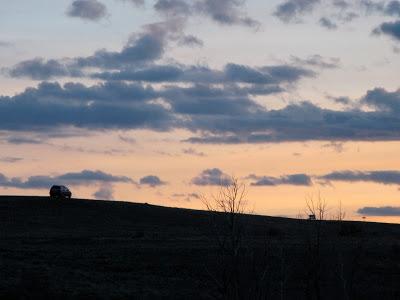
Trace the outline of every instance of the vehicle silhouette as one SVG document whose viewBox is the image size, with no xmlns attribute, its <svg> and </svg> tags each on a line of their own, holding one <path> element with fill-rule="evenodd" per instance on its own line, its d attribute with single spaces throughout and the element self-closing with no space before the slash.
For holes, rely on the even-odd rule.
<svg viewBox="0 0 400 300">
<path fill-rule="evenodd" d="M 50 190 L 50 198 L 54 200 L 67 199 L 71 199 L 72 195 L 71 191 L 66 187 L 62 185 L 53 185 Z"/>
</svg>

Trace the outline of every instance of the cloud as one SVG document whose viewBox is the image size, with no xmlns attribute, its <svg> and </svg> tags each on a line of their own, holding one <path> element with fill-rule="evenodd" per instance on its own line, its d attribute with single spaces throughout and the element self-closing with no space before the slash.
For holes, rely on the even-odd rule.
<svg viewBox="0 0 400 300">
<path fill-rule="evenodd" d="M 82 184 L 93 182 L 93 181 L 98 182 L 103 182 L 114 183 L 118 182 L 123 183 L 133 183 L 133 180 L 131 178 L 124 176 L 116 176 L 100 171 L 84 170 L 80 172 L 73 172 L 64 174 L 57 177 L 57 179 L 68 182 L 76 182 L 76 184 Z"/>
<path fill-rule="evenodd" d="M 276 82 L 291 82 L 300 80 L 301 78 L 310 77 L 315 77 L 316 75 L 317 74 L 313 71 L 302 67 L 298 67 L 285 64 L 280 65 L 270 66 L 265 66 L 260 68 L 263 72 L 267 72 Z"/>
<path fill-rule="evenodd" d="M 46 189 L 50 187 L 55 184 L 60 184 L 77 186 L 82 185 L 89 185 L 101 183 L 135 183 L 131 178 L 124 176 L 116 176 L 100 171 L 84 170 L 80 172 L 73 172 L 67 173 L 57 176 L 46 176 L 48 175 L 31 176 L 25 180 L 18 177 L 11 178 L 7 178 L 5 175 L 0 173 L 0 187 L 9 187 L 23 189 Z"/>
<path fill-rule="evenodd" d="M 157 1 L 154 5 L 154 9 L 158 12 L 166 15 L 169 16 L 175 17 L 180 16 L 187 16 L 191 14 L 192 12 L 192 8 L 186 1 L 180 0 L 157 0 Z"/>
<path fill-rule="evenodd" d="M 393 1 L 389 1 L 391 2 L 387 3 L 384 9 L 385 14 L 391 16 L 396 17 L 400 17 L 400 1 L 395 0 Z"/>
<path fill-rule="evenodd" d="M 400 91 L 390 91 L 380 88 L 373 88 L 350 106 L 339 110 L 322 108 L 308 101 L 295 102 L 279 109 L 268 109 L 253 98 L 254 95 L 282 92 L 285 86 L 312 74 L 308 69 L 289 65 L 266 66 L 255 68 L 241 65 L 229 64 L 221 71 L 200 67 L 185 71 L 181 76 L 187 80 L 185 85 L 179 84 L 156 85 L 118 81 L 107 81 L 91 86 L 75 83 L 67 83 L 62 86 L 58 83 L 41 82 L 36 88 L 27 88 L 24 92 L 11 96 L 0 96 L 0 130 L 13 131 L 48 132 L 65 128 L 79 128 L 85 130 L 126 129 L 149 129 L 157 131 L 169 131 L 175 129 L 187 129 L 195 135 L 186 141 L 193 143 L 235 144 L 240 143 L 263 143 L 318 140 L 323 141 L 380 141 L 400 139 Z M 211 83 L 194 84 L 194 81 L 207 81 Z M 151 75 L 152 80 L 157 80 L 157 76 Z M 145 76 L 149 79 L 149 70 Z"/>
<path fill-rule="evenodd" d="M 0 41 L 0 47 L 5 47 L 3 48 L 8 47 L 12 46 L 12 43 L 4 41 Z"/>
<path fill-rule="evenodd" d="M 350 98 L 346 96 L 334 97 L 330 97 L 332 96 L 328 97 L 329 99 L 334 101 L 335 103 L 344 105 L 348 106 L 349 105 L 354 104 L 353 100 Z"/>
<path fill-rule="evenodd" d="M 291 56 L 291 61 L 295 64 L 304 67 L 313 67 L 323 69 L 335 69 L 339 67 L 340 65 L 340 59 L 336 57 L 332 57 L 326 58 L 320 55 L 316 54 L 310 56 L 306 58 L 300 58 L 295 56 Z"/>
<path fill-rule="evenodd" d="M 252 174 L 245 178 L 247 179 L 254 180 L 251 183 L 252 186 L 271 186 L 286 185 L 307 186 L 311 186 L 312 182 L 311 177 L 305 174 L 296 174 L 286 175 L 278 177 L 266 176 L 259 176 Z"/>
<path fill-rule="evenodd" d="M 214 168 L 212 169 L 207 169 L 203 171 L 196 177 L 191 180 L 191 183 L 195 185 L 202 186 L 221 186 L 229 185 L 231 182 L 231 177 L 224 173 L 219 169 L 218 168 Z"/>
<path fill-rule="evenodd" d="M 332 141 L 330 143 L 322 145 L 323 148 L 330 148 L 334 150 L 334 151 L 338 153 L 342 153 L 344 150 L 344 143 L 340 142 Z"/>
<path fill-rule="evenodd" d="M 321 19 L 320 17 L 319 24 L 323 27 L 327 29 L 332 30 L 338 29 L 337 28 L 337 24 L 328 18 L 326 17 L 322 17 Z"/>
<path fill-rule="evenodd" d="M 7 163 L 15 163 L 19 161 L 23 160 L 23 158 L 17 157 L 0 157 L 0 162 Z"/>
<path fill-rule="evenodd" d="M 212 84 L 227 83 L 245 83 L 259 85 L 276 85 L 289 82 L 294 83 L 304 78 L 317 76 L 315 72 L 305 67 L 289 65 L 288 64 L 254 67 L 229 63 L 222 70 L 212 69 L 205 66 L 177 65 L 152 65 L 139 68 L 135 67 L 131 69 L 127 68 L 123 70 L 115 72 L 105 72 L 92 74 L 92 77 L 107 80 L 120 80 L 135 81 L 158 82 L 189 82 L 197 84 L 204 83 Z"/>
<path fill-rule="evenodd" d="M 375 216 L 400 216 L 400 207 L 385 206 L 383 207 L 364 207 L 357 210 L 357 213 L 362 215 Z"/>
<path fill-rule="evenodd" d="M 119 140 L 120 140 L 126 143 L 131 144 L 136 144 L 136 140 L 133 138 L 128 136 L 122 135 L 120 135 L 118 136 Z"/>
<path fill-rule="evenodd" d="M 345 9 L 349 7 L 350 5 L 347 1 L 339 0 L 334 0 L 333 3 L 334 6 L 339 8 L 341 9 Z"/>
<path fill-rule="evenodd" d="M 382 1 L 378 2 L 369 0 L 362 0 L 360 3 L 361 6 L 368 14 L 377 13 L 388 16 L 396 17 L 400 17 L 400 1 L 396 0 L 394 0 L 387 2 L 386 3 Z"/>
<path fill-rule="evenodd" d="M 289 105 L 281 109 L 275 110 L 250 110 L 239 115 L 227 115 L 222 117 L 210 116 L 192 116 L 190 126 L 201 131 L 201 135 L 187 139 L 186 142 L 198 143 L 221 144 L 256 143 L 315 140 L 342 141 L 356 140 L 361 141 L 372 141 L 399 140 L 400 136 L 399 129 L 400 129 L 397 103 L 400 91 L 390 92 L 383 89 L 373 89 L 360 99 L 360 103 L 374 109 L 373 111 L 366 111 L 354 108 L 341 111 L 321 108 L 309 102 L 303 102 Z"/>
<path fill-rule="evenodd" d="M 199 195 L 196 193 L 191 193 L 187 194 L 181 193 L 176 193 L 171 195 L 172 198 L 182 198 L 186 201 L 189 202 L 194 199 L 200 199 L 200 195 Z"/>
<path fill-rule="evenodd" d="M 75 17 L 80 18 L 86 20 L 94 21 L 98 21 L 103 18 L 107 16 L 107 9 L 105 5 L 100 2 L 96 0 L 74 0 L 71 4 L 67 11 L 67 15 L 71 17 Z"/>
<path fill-rule="evenodd" d="M 381 24 L 376 28 L 373 30 L 373 34 L 379 35 L 382 34 L 386 35 L 394 39 L 395 40 L 400 41 L 400 22 L 399 20 L 397 21 L 389 22 L 385 22 Z"/>
<path fill-rule="evenodd" d="M 118 0 L 124 2 L 128 2 L 136 6 L 142 6 L 146 3 L 145 2 L 144 0 Z"/>
<path fill-rule="evenodd" d="M 182 151 L 184 154 L 196 156 L 202 157 L 206 156 L 205 153 L 195 150 L 197 149 L 190 148 L 186 148 L 188 149 L 183 149 Z"/>
<path fill-rule="evenodd" d="M 239 0 L 197 0 L 193 1 L 179 0 L 157 0 L 153 8 L 158 12 L 170 18 L 187 18 L 190 16 L 195 16 L 202 15 L 209 18 L 215 22 L 224 25 L 239 25 L 256 28 L 261 24 L 247 15 L 242 8 L 245 1 Z"/>
<path fill-rule="evenodd" d="M 179 41 L 179 45 L 183 45 L 191 47 L 203 47 L 204 44 L 202 40 L 201 40 L 195 36 L 191 35 L 184 35 Z"/>
<path fill-rule="evenodd" d="M 194 6 L 202 13 L 208 16 L 213 20 L 218 23 L 225 25 L 236 25 L 234 24 L 244 25 L 250 27 L 257 27 L 260 25 L 259 22 L 247 16 L 241 11 L 241 7 L 245 1 L 229 0 L 199 0 Z"/>
<path fill-rule="evenodd" d="M 102 184 L 99 189 L 95 192 L 94 191 L 93 196 L 95 199 L 102 200 L 114 200 L 114 189 L 112 185 L 110 184 L 104 183 L 106 184 Z"/>
<path fill-rule="evenodd" d="M 151 66 L 139 69 L 125 70 L 117 72 L 108 72 L 98 73 L 93 75 L 94 78 L 99 78 L 105 80 L 121 80 L 134 81 L 157 82 L 172 82 L 177 81 L 181 78 L 184 73 L 182 69 L 177 66 L 161 65 L 157 65 L 155 66 Z"/>
<path fill-rule="evenodd" d="M 46 61 L 42 58 L 36 58 L 34 59 L 20 62 L 9 70 L 9 75 L 13 77 L 27 77 L 36 80 L 46 80 L 55 77 L 80 76 L 83 74 L 78 70 L 70 70 L 68 66 L 56 60 L 48 60 Z"/>
<path fill-rule="evenodd" d="M 383 184 L 388 185 L 394 184 L 396 185 L 400 184 L 400 171 L 389 170 L 369 171 L 355 171 L 345 170 L 343 171 L 336 171 L 319 177 L 319 179 L 329 182 L 332 181 L 359 182 L 371 182 Z"/>
<path fill-rule="evenodd" d="M 200 195 L 196 193 L 191 193 L 187 195 L 191 198 L 197 199 L 200 199 Z"/>
<path fill-rule="evenodd" d="M 288 0 L 278 5 L 274 13 L 274 15 L 282 21 L 286 23 L 293 22 L 298 22 L 301 16 L 312 11 L 315 6 L 321 2 L 318 0 Z"/>
<path fill-rule="evenodd" d="M 330 30 L 337 29 L 341 25 L 350 22 L 359 17 L 359 13 L 363 13 L 367 15 L 377 11 L 381 12 L 377 7 L 384 8 L 369 0 L 353 1 L 341 1 L 335 0 L 331 1 L 311 0 L 286 0 L 277 6 L 273 14 L 275 16 L 285 23 L 298 23 L 303 22 L 303 17 L 310 15 L 315 17 L 320 26 L 324 27 Z M 315 10 L 319 5 L 324 7 L 324 9 Z"/>
<path fill-rule="evenodd" d="M 142 32 L 135 34 L 123 48 L 119 51 L 109 51 L 105 49 L 98 50 L 94 54 L 84 57 L 77 57 L 58 60 L 53 59 L 47 60 L 40 58 L 36 58 L 20 62 L 8 70 L 8 74 L 13 77 L 26 77 L 38 80 L 46 80 L 58 77 L 83 77 L 87 76 L 85 70 L 90 69 L 113 70 L 118 69 L 122 70 L 131 69 L 135 70 L 160 59 L 164 54 L 166 46 L 170 40 L 178 40 L 184 37 L 181 32 L 181 22 L 177 20 L 149 24 L 143 27 Z M 192 43 L 197 42 L 192 39 Z"/>
<path fill-rule="evenodd" d="M 368 91 L 365 96 L 361 97 L 361 103 L 362 103 L 368 106 L 384 112 L 400 112 L 400 89 L 393 92 L 389 92 L 382 88 L 375 88 Z"/>
<path fill-rule="evenodd" d="M 161 180 L 158 176 L 150 175 L 148 176 L 142 177 L 139 182 L 141 186 L 142 185 L 147 185 L 153 188 L 159 186 L 166 185 L 167 183 Z"/>
<path fill-rule="evenodd" d="M 167 41 L 167 36 L 172 26 L 176 26 L 171 22 L 169 23 L 159 23 L 146 26 L 144 32 L 136 36 L 120 51 L 99 50 L 91 56 L 85 57 L 73 58 L 73 67 L 86 68 L 91 67 L 108 69 L 123 68 L 134 65 L 148 63 L 161 58 L 164 53 Z"/>
<path fill-rule="evenodd" d="M 71 126 L 79 128 L 101 129 L 124 128 L 151 128 L 161 130 L 167 130 L 174 124 L 174 118 L 168 110 L 160 104 L 151 103 L 154 95 L 154 89 L 135 84 L 127 84 L 115 82 L 96 85 L 91 87 L 87 87 L 81 84 L 67 83 L 63 86 L 57 83 L 44 83 L 39 84 L 38 88 L 28 88 L 23 92 L 12 97 L 0 97 L 0 129 L 9 130 L 44 131 L 52 130 L 56 127 Z"/>
<path fill-rule="evenodd" d="M 201 119 L 201 115 L 209 115 L 222 120 L 224 116 L 235 115 L 243 113 L 244 114 L 263 109 L 260 105 L 250 99 L 247 94 L 240 91 L 240 89 L 235 89 L 213 88 L 207 85 L 198 85 L 186 88 L 176 87 L 171 87 L 163 92 L 164 99 L 170 104 L 172 110 L 179 115 L 187 115 L 191 118 L 184 122 L 183 126 L 193 130 L 197 130 L 197 124 L 191 122 L 195 119 Z"/>
<path fill-rule="evenodd" d="M 10 136 L 3 139 L 3 140 L 10 144 L 20 145 L 23 144 L 42 144 L 44 140 L 33 137 L 25 136 Z"/>
</svg>

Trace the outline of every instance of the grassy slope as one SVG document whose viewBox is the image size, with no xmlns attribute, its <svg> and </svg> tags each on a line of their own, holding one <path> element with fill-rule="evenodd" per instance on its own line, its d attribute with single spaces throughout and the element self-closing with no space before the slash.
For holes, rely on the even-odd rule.
<svg viewBox="0 0 400 300">
<path fill-rule="evenodd" d="M 42 296 L 47 294 L 49 298 L 80 298 L 84 299 L 139 298 L 147 299 L 164 298 L 209 298 L 211 286 L 206 275 L 207 261 L 213 251 L 213 246 L 209 214 L 205 212 L 132 203 L 88 200 L 77 200 L 53 202 L 46 197 L 5 197 L 0 197 L 0 298 L 13 298 Z M 356 249 L 351 246 L 359 240 L 363 240 L 365 259 L 361 272 L 369 272 L 367 277 L 360 279 L 360 283 L 365 284 L 372 299 L 377 295 L 399 296 L 395 283 L 400 279 L 399 249 L 400 225 L 356 222 L 357 230 L 343 228 L 343 224 L 331 223 L 325 225 L 325 240 L 340 239 L 342 247 Z M 282 218 L 251 216 L 246 219 L 249 228 L 247 235 L 251 241 L 263 241 L 267 238 L 287 252 L 289 258 L 303 248 L 309 229 L 309 222 Z M 301 262 L 302 254 L 298 254 L 296 261 L 302 269 L 307 262 Z M 293 296 L 299 289 L 293 279 Z M 377 288 L 373 287 L 377 281 L 381 282 Z"/>
</svg>

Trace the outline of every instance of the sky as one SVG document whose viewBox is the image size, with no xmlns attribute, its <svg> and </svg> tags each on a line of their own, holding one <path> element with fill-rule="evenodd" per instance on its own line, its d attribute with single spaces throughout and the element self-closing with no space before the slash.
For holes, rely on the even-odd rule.
<svg viewBox="0 0 400 300">
<path fill-rule="evenodd" d="M 349 219 L 400 223 L 400 92 L 399 81 L 400 59 L 400 1 L 346 0 L 113 0 L 47 0 L 2 2 L 0 13 L 0 195 L 47 195 L 51 184 L 69 185 L 74 197 L 139 202 L 168 206 L 204 209 L 200 197 L 212 194 L 233 175 L 246 185 L 249 209 L 256 214 L 294 217 L 305 212 L 306 198 L 321 195 L 328 204 L 328 213 L 333 217 L 340 202 Z"/>
</svg>

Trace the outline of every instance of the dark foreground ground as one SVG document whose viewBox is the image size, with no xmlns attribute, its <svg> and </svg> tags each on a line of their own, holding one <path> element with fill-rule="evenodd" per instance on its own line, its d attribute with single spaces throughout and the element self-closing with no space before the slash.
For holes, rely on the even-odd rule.
<svg viewBox="0 0 400 300">
<path fill-rule="evenodd" d="M 241 220 L 240 248 L 231 249 L 229 236 L 223 246 L 218 242 L 226 235 L 219 230 L 224 227 L 225 217 L 204 212 L 169 208 L 140 204 L 84 200 L 53 202 L 44 197 L 0 197 L 0 299 L 211 299 L 215 298 L 238 299 L 400 299 L 400 225 L 348 222 L 317 222 L 255 216 L 248 216 Z"/>
</svg>

